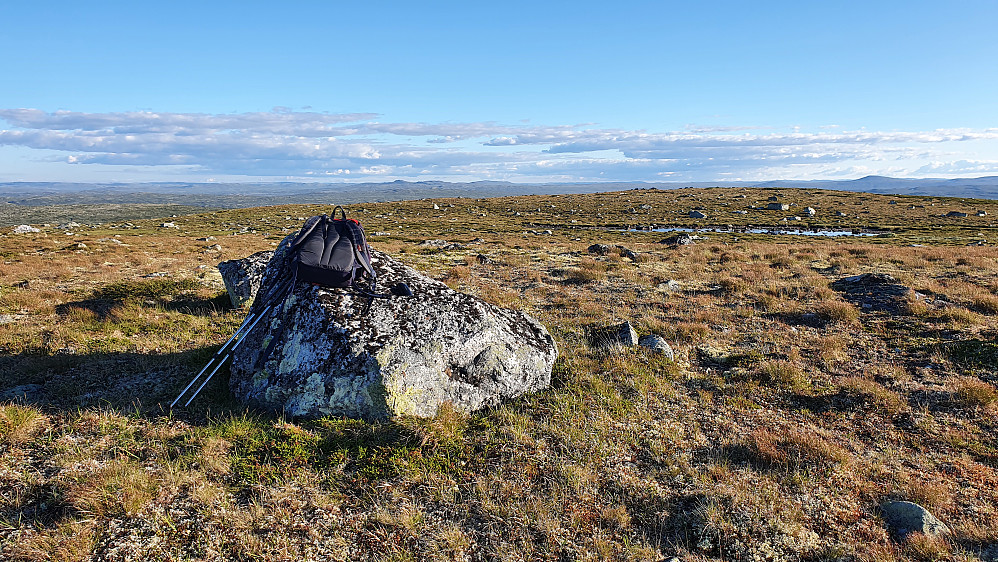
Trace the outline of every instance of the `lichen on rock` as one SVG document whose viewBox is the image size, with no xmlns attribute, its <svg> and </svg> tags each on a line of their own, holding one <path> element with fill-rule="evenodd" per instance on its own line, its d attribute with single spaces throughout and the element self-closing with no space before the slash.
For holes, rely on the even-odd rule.
<svg viewBox="0 0 998 562">
<path fill-rule="evenodd" d="M 557 349 L 553 339 L 544 327 L 524 312 L 501 308 L 452 289 L 409 268 L 385 254 L 374 251 L 372 261 L 381 288 L 404 282 L 414 295 L 375 299 L 365 315 L 368 299 L 347 289 L 333 289 L 298 283 L 290 295 L 270 308 L 233 355 L 230 386 L 237 398 L 253 405 L 299 417 L 343 416 L 367 419 L 383 419 L 401 415 L 433 416 L 442 403 L 449 403 L 459 410 L 472 411 L 548 386 Z M 287 251 L 289 239 L 282 241 L 267 267 L 258 294 L 263 295 L 290 274 Z M 279 338 L 270 355 L 259 360 L 273 337 Z"/>
</svg>

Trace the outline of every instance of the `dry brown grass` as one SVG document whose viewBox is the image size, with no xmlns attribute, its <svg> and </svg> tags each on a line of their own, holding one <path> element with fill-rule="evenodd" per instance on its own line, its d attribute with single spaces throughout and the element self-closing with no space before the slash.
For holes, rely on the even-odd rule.
<svg viewBox="0 0 998 562">
<path fill-rule="evenodd" d="M 870 226 L 898 226 L 896 237 L 859 241 L 710 234 L 710 241 L 673 249 L 657 243 L 661 234 L 616 232 L 613 225 L 635 220 L 626 210 L 648 202 L 648 223 L 684 225 L 674 210 L 694 197 L 724 222 L 771 220 L 768 214 L 725 214 L 765 200 L 772 190 L 628 191 L 610 195 L 440 200 L 437 212 L 426 201 L 370 204 L 350 211 L 365 223 L 376 249 L 496 304 L 526 310 L 550 328 L 562 353 L 551 389 L 471 415 L 444 408 L 431 420 L 404 419 L 378 424 L 336 419 L 311 422 L 248 414 L 227 398 L 223 381 L 203 398 L 203 409 L 166 414 L 159 408 L 239 323 L 243 313 L 209 309 L 222 287 L 212 271 L 217 262 L 268 248 L 309 215 L 329 208 L 282 207 L 218 212 L 181 220 L 182 232 L 159 230 L 149 225 L 80 238 L 91 250 L 65 251 L 77 239 L 0 237 L 0 314 L 16 315 L 16 322 L 0 325 L 0 378 L 10 385 L 43 384 L 44 409 L 29 410 L 0 443 L 0 510 L 0 559 L 112 559 L 109 544 L 125 559 L 591 559 L 641 560 L 684 559 L 973 559 L 972 548 L 994 541 L 998 499 L 991 411 L 994 407 L 991 300 L 998 287 L 998 264 L 991 248 L 965 247 L 961 229 L 936 226 L 928 211 L 886 206 L 886 197 L 782 189 L 796 203 L 850 211 L 848 219 L 821 215 L 847 229 L 861 203 Z M 871 509 L 886 493 L 902 495 L 931 507 L 955 532 L 945 547 L 893 544 Z M 867 272 L 885 272 L 928 297 L 896 313 L 858 308 L 828 285 L 840 277 Z M 673 363 L 640 350 L 593 351 L 584 344 L 582 326 L 625 320 L 672 343 L 677 358 Z M 195 279 L 198 287 L 114 300 L 108 312 L 87 301 L 154 271 L 171 280 Z M 571 218 L 602 229 L 523 235 Z M 639 258 L 587 255 L 589 244 L 631 247 Z M 464 250 L 426 252 L 417 243 L 434 237 L 470 245 Z M 208 252 L 193 238 L 211 234 L 224 250 Z M 699 348 L 721 349 L 718 362 L 699 361 Z M 184 293 L 205 305 L 201 313 L 180 307 Z M 95 242 L 117 233 L 128 246 Z M 682 285 L 676 293 L 658 285 L 671 278 Z M 966 222 L 994 237 L 985 220 Z M 496 261 L 483 266 L 473 258 L 480 251 Z M 155 528 L 156 541 L 136 531 Z"/>
<path fill-rule="evenodd" d="M 29 441 L 47 425 L 47 418 L 37 408 L 16 404 L 0 404 L 0 443 L 17 444 Z"/>
<path fill-rule="evenodd" d="M 828 322 L 848 324 L 855 324 L 859 318 L 859 311 L 852 304 L 839 300 L 827 300 L 819 303 L 815 306 L 815 312 L 819 317 Z"/>
<path fill-rule="evenodd" d="M 796 390 L 802 390 L 810 387 L 810 382 L 803 367 L 797 363 L 789 360 L 771 360 L 760 363 L 756 370 L 758 376 L 765 382 L 781 388 Z"/>
<path fill-rule="evenodd" d="M 974 377 L 959 377 L 951 383 L 953 401 L 960 407 L 969 408 L 989 408 L 998 404 L 998 390 L 994 385 Z"/>
<path fill-rule="evenodd" d="M 825 468 L 850 461 L 851 456 L 845 449 L 815 432 L 802 429 L 794 429 L 778 433 L 763 429 L 757 429 L 750 434 L 745 443 L 751 454 L 751 461 L 765 466 L 796 470 L 808 468 Z"/>
<path fill-rule="evenodd" d="M 878 409 L 890 416 L 896 415 L 907 409 L 907 404 L 895 393 L 876 382 L 862 377 L 853 376 L 841 379 L 838 383 L 841 390 L 854 399 Z"/>
</svg>

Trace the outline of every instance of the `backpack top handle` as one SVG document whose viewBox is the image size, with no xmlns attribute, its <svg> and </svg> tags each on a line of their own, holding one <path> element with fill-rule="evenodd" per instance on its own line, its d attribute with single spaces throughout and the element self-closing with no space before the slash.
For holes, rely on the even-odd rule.
<svg viewBox="0 0 998 562">
<path fill-rule="evenodd" d="M 336 215 L 336 211 L 339 210 L 342 214 L 342 220 L 347 220 L 347 216 L 345 211 L 342 206 L 338 205 L 334 208 L 334 209 L 330 217 L 332 220 L 336 220 L 335 215 Z"/>
</svg>

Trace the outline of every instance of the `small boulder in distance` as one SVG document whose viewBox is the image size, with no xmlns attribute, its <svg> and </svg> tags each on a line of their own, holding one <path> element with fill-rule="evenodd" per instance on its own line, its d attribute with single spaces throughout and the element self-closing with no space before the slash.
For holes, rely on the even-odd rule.
<svg viewBox="0 0 998 562">
<path fill-rule="evenodd" d="M 674 353 L 671 347 L 664 338 L 655 334 L 648 334 L 650 335 L 641 336 L 638 341 L 639 345 L 648 348 L 654 352 L 661 353 L 670 359 L 674 359 Z"/>
<path fill-rule="evenodd" d="M 638 344 L 638 337 L 636 331 L 629 321 L 622 322 L 624 323 L 608 326 L 604 326 L 592 325 L 587 328 L 587 340 L 592 348 L 611 347 L 618 345 L 629 346 L 634 346 Z"/>
<path fill-rule="evenodd" d="M 950 534 L 949 528 L 925 508 L 915 503 L 907 501 L 894 501 L 886 503 L 881 506 L 881 512 L 891 532 L 898 538 L 903 538 L 910 533 L 915 532 L 921 533 L 927 536 L 941 536 Z"/>
<path fill-rule="evenodd" d="M 596 243 L 598 244 L 593 244 L 587 248 L 588 253 L 596 255 L 608 255 L 611 249 L 610 245 Z"/>
</svg>

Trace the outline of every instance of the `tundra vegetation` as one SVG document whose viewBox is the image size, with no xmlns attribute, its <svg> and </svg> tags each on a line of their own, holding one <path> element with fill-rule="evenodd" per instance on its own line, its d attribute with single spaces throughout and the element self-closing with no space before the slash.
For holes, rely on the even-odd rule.
<svg viewBox="0 0 998 562">
<path fill-rule="evenodd" d="M 246 311 L 231 309 L 214 265 L 272 247 L 310 215 L 330 208 L 285 206 L 220 211 L 166 219 L 146 219 L 0 236 L 0 558 L 12 560 L 603 560 L 990 560 L 998 549 L 998 233 L 998 202 L 805 190 L 719 188 L 356 204 L 349 211 L 364 223 L 372 245 L 451 285 L 502 306 L 522 308 L 549 327 L 561 350 L 550 389 L 471 415 L 445 407 L 432 419 L 404 418 L 377 423 L 346 419 L 292 420 L 246 410 L 229 397 L 224 371 L 188 409 L 169 410 L 166 405 L 239 325 Z M 700 233 L 692 245 L 660 244 L 669 235 L 633 227 L 748 226 L 869 230 L 877 236 L 824 238 L 735 232 Z M 590 349 L 585 327 L 624 321 L 668 339 L 675 351 L 674 362 L 640 347 Z M 891 537 L 877 507 L 892 499 L 923 504 L 950 528 L 950 535 Z M 852 293 L 835 282 L 868 272 L 894 279 L 886 295 Z M 790 211 L 764 211 L 772 195 Z M 448 249 L 418 244 L 425 239 L 447 239 Z M 594 242 L 610 246 L 605 255 L 587 252 Z"/>
</svg>

